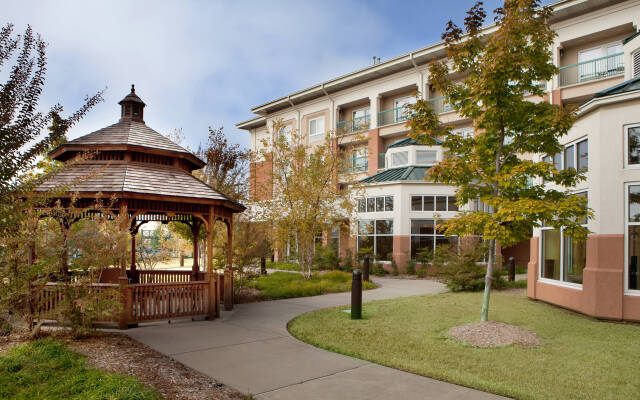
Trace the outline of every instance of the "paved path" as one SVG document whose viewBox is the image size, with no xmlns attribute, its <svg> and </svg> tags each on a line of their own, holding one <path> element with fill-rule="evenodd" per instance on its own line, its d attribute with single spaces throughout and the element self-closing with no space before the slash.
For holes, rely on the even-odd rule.
<svg viewBox="0 0 640 400">
<path fill-rule="evenodd" d="M 222 317 L 213 321 L 205 321 L 149 324 L 126 331 L 129 336 L 176 360 L 244 393 L 251 393 L 258 399 L 427 399 L 498 399 L 494 395 L 416 375 L 319 349 L 299 341 L 288 333 L 286 325 L 295 316 L 317 309 L 349 304 L 349 292 L 310 297 L 236 305 L 234 311 L 222 313 Z M 381 288 L 364 292 L 364 301 L 441 292 L 445 290 L 441 284 L 426 280 L 378 279 Z"/>
</svg>

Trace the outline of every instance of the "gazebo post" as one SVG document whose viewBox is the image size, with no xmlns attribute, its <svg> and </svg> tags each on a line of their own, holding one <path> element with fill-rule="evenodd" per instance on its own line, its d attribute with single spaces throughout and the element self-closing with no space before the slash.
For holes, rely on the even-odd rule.
<svg viewBox="0 0 640 400">
<path fill-rule="evenodd" d="M 227 243 L 227 267 L 224 272 L 224 306 L 226 311 L 229 311 L 233 309 L 233 258 L 233 253 L 232 241 L 233 237 L 232 226 L 231 218 L 225 219 L 225 221 L 227 228 L 227 234 L 228 238 Z"/>
<path fill-rule="evenodd" d="M 193 259 L 192 272 L 192 276 L 191 280 L 196 282 L 199 270 L 199 236 L 201 224 L 200 220 L 194 217 L 191 224 L 191 228 L 193 237 Z"/>
<path fill-rule="evenodd" d="M 136 258 L 136 236 L 139 228 L 136 224 L 136 220 L 134 218 L 131 223 L 130 231 L 131 235 L 131 260 L 130 269 L 131 279 L 132 283 L 139 283 L 139 278 L 137 273 Z"/>
<path fill-rule="evenodd" d="M 213 233 L 215 221 L 214 212 L 214 207 L 210 205 L 207 226 L 206 255 L 207 253 L 207 279 L 209 282 L 209 319 L 213 320 L 215 318 L 219 316 L 219 306 L 220 300 L 219 300 L 217 284 L 218 284 L 218 280 L 216 276 L 213 272 Z"/>
<path fill-rule="evenodd" d="M 120 201 L 119 216 L 121 219 L 120 223 L 120 227 L 121 231 L 125 231 L 125 229 L 129 229 L 129 223 L 127 203 L 125 199 L 121 199 Z M 126 270 L 126 255 L 123 253 L 121 260 L 121 272 L 120 277 L 127 277 Z M 124 240 L 126 244 L 126 236 L 123 240 Z M 126 246 L 124 246 L 125 252 L 126 254 Z"/>
</svg>

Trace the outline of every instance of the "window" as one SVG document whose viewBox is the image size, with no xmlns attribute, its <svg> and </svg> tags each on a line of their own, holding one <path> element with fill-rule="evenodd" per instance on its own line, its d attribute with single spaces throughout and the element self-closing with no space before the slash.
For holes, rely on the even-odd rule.
<svg viewBox="0 0 640 400">
<path fill-rule="evenodd" d="M 628 185 L 627 197 L 628 209 L 627 224 L 627 269 L 625 279 L 627 284 L 626 288 L 629 290 L 640 290 L 638 257 L 640 256 L 640 184 Z"/>
<path fill-rule="evenodd" d="M 358 131 L 364 129 L 368 129 L 369 125 L 370 117 L 370 110 L 368 107 L 361 109 L 352 111 L 352 132 Z"/>
<path fill-rule="evenodd" d="M 578 171 L 583 172 L 588 171 L 588 140 L 584 140 L 577 143 L 576 146 L 577 158 L 576 162 Z"/>
<path fill-rule="evenodd" d="M 309 122 L 309 136 L 312 137 L 316 136 L 323 135 L 325 130 L 324 127 L 324 117 L 320 117 L 312 119 Z"/>
<path fill-rule="evenodd" d="M 393 211 L 393 196 L 379 196 L 377 197 L 369 197 L 358 200 L 358 212 L 372 212 Z"/>
<path fill-rule="evenodd" d="M 419 195 L 411 196 L 411 211 L 457 211 L 459 210 L 454 196 L 439 196 L 427 195 L 423 196 Z"/>
<path fill-rule="evenodd" d="M 432 165 L 436 163 L 437 159 L 437 152 L 435 151 L 417 150 L 416 153 L 416 164 L 421 165 Z"/>
<path fill-rule="evenodd" d="M 392 167 L 408 165 L 408 153 L 409 152 L 405 151 L 404 152 L 400 152 L 392 153 L 391 155 L 391 159 Z"/>
<path fill-rule="evenodd" d="M 452 130 L 451 133 L 461 136 L 463 138 L 472 138 L 474 134 L 474 130 L 473 127 L 468 127 L 464 128 L 460 128 Z"/>
<path fill-rule="evenodd" d="M 444 236 L 436 227 L 439 221 L 432 219 L 411 219 L 410 255 L 413 260 L 418 259 L 424 253 L 431 254 L 441 246 L 454 245 L 458 245 L 458 238 L 454 236 L 448 237 Z"/>
<path fill-rule="evenodd" d="M 542 228 L 541 234 L 542 238 L 541 251 L 542 255 L 541 270 L 540 274 L 541 278 L 546 278 L 571 283 L 582 284 L 583 278 L 583 271 L 586 265 L 586 241 L 576 241 L 570 235 L 565 235 L 563 231 L 550 227 Z M 575 193 L 575 195 L 587 198 L 587 192 Z M 586 224 L 586 219 L 582 224 Z"/>
<path fill-rule="evenodd" d="M 365 249 L 371 249 L 375 259 L 379 261 L 390 261 L 393 253 L 393 220 L 389 219 L 381 219 L 377 220 L 362 220 L 358 221 L 358 251 Z"/>
<path fill-rule="evenodd" d="M 586 139 L 571 145 L 567 145 L 562 153 L 555 154 L 553 158 L 549 156 L 542 157 L 542 162 L 552 163 L 557 170 L 572 168 L 576 169 L 582 172 L 586 172 L 588 169 L 588 140 Z"/>
<path fill-rule="evenodd" d="M 633 127 L 627 127 L 627 157 L 628 165 L 636 165 L 640 164 L 640 126 Z"/>
</svg>

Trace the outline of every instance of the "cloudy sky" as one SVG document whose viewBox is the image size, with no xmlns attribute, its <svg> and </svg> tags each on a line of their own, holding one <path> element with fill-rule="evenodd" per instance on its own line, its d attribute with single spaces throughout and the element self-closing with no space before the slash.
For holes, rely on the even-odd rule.
<svg viewBox="0 0 640 400">
<path fill-rule="evenodd" d="M 170 1 L 52 1 L 3 0 L 0 24 L 13 23 L 17 32 L 23 32 L 28 24 L 48 42 L 48 71 L 42 106 L 61 103 L 68 112 L 75 110 L 86 96 L 106 87 L 105 100 L 71 131 L 69 137 L 75 138 L 115 122 L 119 117 L 118 101 L 128 93 L 131 83 L 135 83 L 137 93 L 146 103 L 145 122 L 163 134 L 182 127 L 188 146 L 195 147 L 206 138 L 208 126 L 223 126 L 231 141 L 248 145 L 248 133 L 234 128 L 236 123 L 252 118 L 250 108 L 276 98 L 369 65 L 374 55 L 386 60 L 438 41 L 448 19 L 461 23 L 466 10 L 474 4 L 472 0 L 426 1 L 368 0 Z M 485 0 L 486 9 L 492 10 L 499 4 L 499 0 Z"/>
</svg>

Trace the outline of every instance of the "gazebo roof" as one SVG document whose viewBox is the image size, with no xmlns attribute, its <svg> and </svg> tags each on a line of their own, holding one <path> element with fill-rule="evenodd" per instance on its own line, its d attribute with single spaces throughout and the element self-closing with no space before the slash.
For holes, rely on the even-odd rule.
<svg viewBox="0 0 640 400">
<path fill-rule="evenodd" d="M 243 205 L 227 197 L 192 175 L 191 171 L 204 167 L 205 162 L 171 140 L 150 128 L 142 120 L 144 104 L 133 89 L 120 103 L 122 109 L 122 115 L 119 122 L 83 136 L 61 145 L 50 153 L 51 158 L 61 161 L 67 161 L 77 154 L 87 150 L 98 151 L 96 159 L 80 161 L 64 168 L 38 187 L 35 191 L 47 191 L 60 186 L 69 186 L 70 192 L 76 192 L 83 197 L 96 194 L 113 195 L 120 199 L 130 198 L 215 205 L 227 206 L 233 212 L 240 212 L 246 209 Z M 148 160 L 149 155 L 160 158 Z M 104 153 L 108 157 L 99 157 Z M 113 158 L 108 154 L 117 154 Z"/>
</svg>

